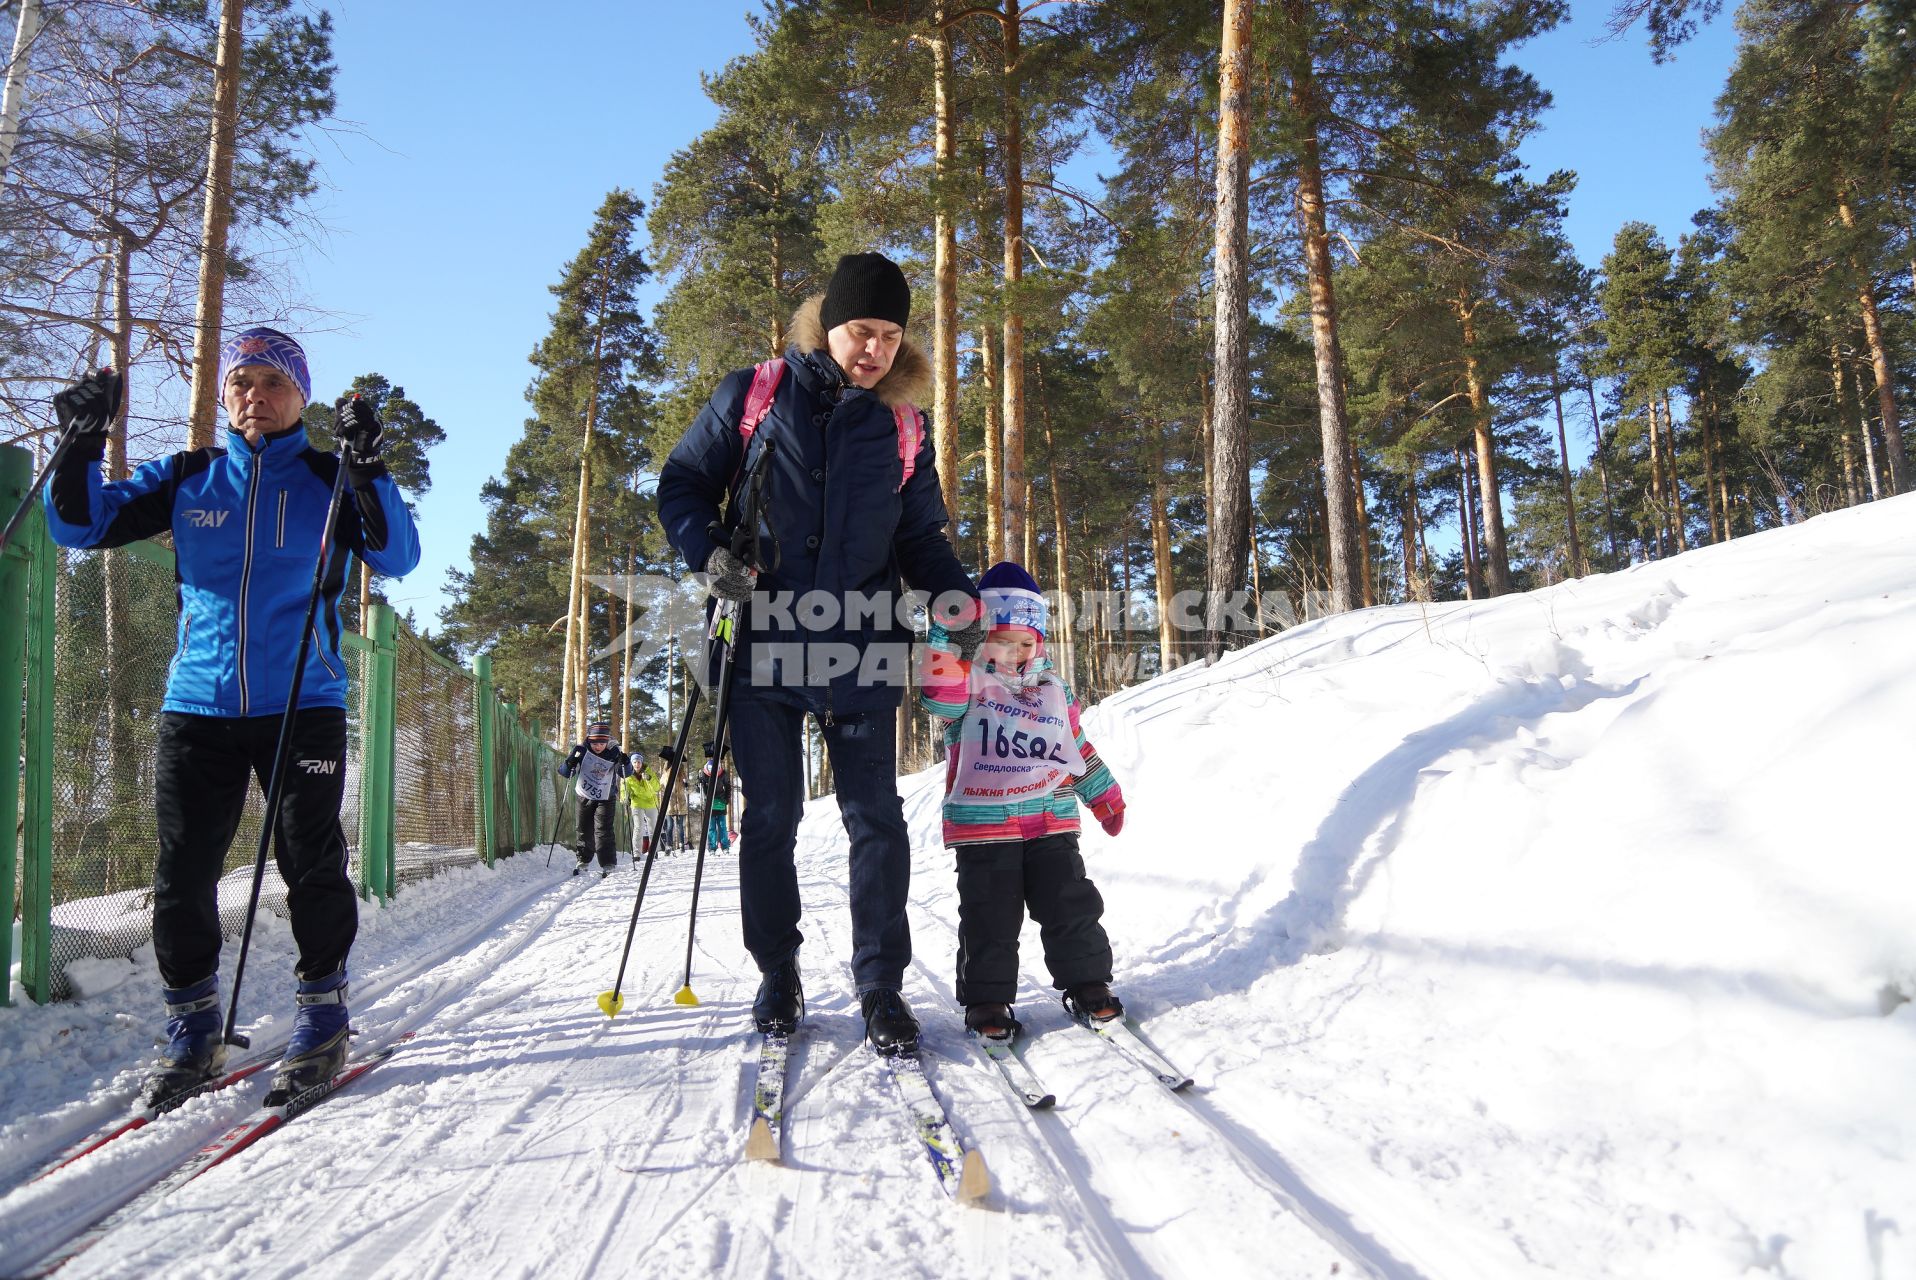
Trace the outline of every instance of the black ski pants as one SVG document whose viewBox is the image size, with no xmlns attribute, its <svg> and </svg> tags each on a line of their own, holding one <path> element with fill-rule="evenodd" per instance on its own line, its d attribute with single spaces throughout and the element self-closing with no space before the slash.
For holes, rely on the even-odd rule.
<svg viewBox="0 0 1916 1280">
<path fill-rule="evenodd" d="M 222 939 L 217 887 L 242 814 L 250 781 L 268 789 L 282 717 L 225 718 L 165 712 L 159 725 L 156 762 L 159 851 L 154 876 L 154 943 L 161 976 L 168 987 L 184 987 L 216 973 Z M 348 874 L 347 847 L 339 818 L 345 783 L 346 715 L 340 708 L 304 708 L 297 713 L 274 843 L 275 862 L 286 885 L 300 979 L 316 979 L 337 972 L 345 963 L 357 930 L 357 898 Z"/>
<path fill-rule="evenodd" d="M 959 917 L 956 996 L 961 1004 L 1010 1003 L 1016 999 L 1020 934 L 1027 909 L 1038 924 L 1046 964 L 1057 990 L 1064 991 L 1083 984 L 1112 981 L 1113 960 L 1109 939 L 1100 922 L 1103 909 L 1101 894 L 1087 876 L 1075 833 L 1068 832 L 1031 839 L 956 846 Z"/>
<path fill-rule="evenodd" d="M 839 813 L 849 840 L 847 888 L 851 907 L 853 976 L 858 994 L 878 989 L 899 990 L 912 952 L 906 911 L 910 876 L 910 840 L 896 783 L 896 713 L 890 710 L 839 718 L 820 727 L 834 775 Z M 793 956 L 802 942 L 800 888 L 795 865 L 796 834 L 804 809 L 804 709 L 746 689 L 743 680 L 734 686 L 729 735 L 738 778 L 751 800 L 742 812 L 739 849 L 741 919 L 745 945 L 762 971 L 769 971 Z"/>
<path fill-rule="evenodd" d="M 591 862 L 595 856 L 601 868 L 612 868 L 616 863 L 616 850 L 614 826 L 616 818 L 616 800 L 592 800 L 581 798 L 578 802 L 578 844 L 575 851 L 582 865 Z"/>
</svg>

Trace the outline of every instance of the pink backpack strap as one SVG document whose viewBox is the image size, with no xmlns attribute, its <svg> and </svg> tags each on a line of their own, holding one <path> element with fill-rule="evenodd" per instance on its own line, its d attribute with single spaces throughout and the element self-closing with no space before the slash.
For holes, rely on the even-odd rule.
<svg viewBox="0 0 1916 1280">
<path fill-rule="evenodd" d="M 740 462 L 733 478 L 734 486 L 742 473 L 752 437 L 769 413 L 774 403 L 776 392 L 786 367 L 783 358 L 776 358 L 755 365 L 753 378 L 747 393 L 738 427 L 742 445 Z"/>
<path fill-rule="evenodd" d="M 923 419 L 915 407 L 908 404 L 901 404 L 894 407 L 894 414 L 897 426 L 898 450 L 902 465 L 899 489 L 900 493 L 915 473 L 916 454 L 923 445 L 924 435 Z"/>
</svg>

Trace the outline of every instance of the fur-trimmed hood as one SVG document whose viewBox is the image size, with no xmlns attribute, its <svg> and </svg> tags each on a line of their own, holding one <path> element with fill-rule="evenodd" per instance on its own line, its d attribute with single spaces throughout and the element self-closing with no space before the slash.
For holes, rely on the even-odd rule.
<svg viewBox="0 0 1916 1280">
<path fill-rule="evenodd" d="M 892 367 L 872 390 L 886 408 L 895 408 L 902 403 L 921 409 L 932 391 L 932 369 L 930 360 L 914 342 L 908 331 L 902 339 Z M 802 354 L 827 350 L 828 344 L 821 317 L 823 294 L 808 298 L 798 309 L 791 320 L 789 341 L 791 346 Z"/>
</svg>

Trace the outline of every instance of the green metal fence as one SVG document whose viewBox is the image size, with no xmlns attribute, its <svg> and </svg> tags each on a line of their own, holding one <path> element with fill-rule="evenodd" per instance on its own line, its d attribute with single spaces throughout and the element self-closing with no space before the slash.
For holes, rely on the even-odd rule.
<svg viewBox="0 0 1916 1280">
<path fill-rule="evenodd" d="M 150 937 L 150 886 L 154 855 L 155 736 L 178 624 L 172 550 L 149 541 L 110 551 L 72 552 L 52 545 L 36 510 L 0 559 L 0 745 L 0 773 L 0 920 L 18 922 L 21 988 L 38 1003 L 67 995 L 66 967 L 81 956 L 127 956 Z M 499 703 L 485 658 L 468 672 L 404 629 L 390 607 L 374 605 L 365 636 L 344 636 L 349 679 L 346 797 L 342 812 L 353 876 L 364 897 L 384 903 L 407 884 L 451 867 L 491 862 L 548 840 L 568 805 L 556 755 L 511 705 Z M 237 931 L 257 845 L 264 800 L 254 788 L 228 856 L 221 894 L 223 923 Z M 0 511 L 10 511 L 31 483 L 31 458 L 18 447 L 0 447 Z M 261 901 L 268 910 L 283 901 L 285 890 L 270 859 Z M 0 965 L 12 966 L 15 930 L 0 928 Z"/>
</svg>

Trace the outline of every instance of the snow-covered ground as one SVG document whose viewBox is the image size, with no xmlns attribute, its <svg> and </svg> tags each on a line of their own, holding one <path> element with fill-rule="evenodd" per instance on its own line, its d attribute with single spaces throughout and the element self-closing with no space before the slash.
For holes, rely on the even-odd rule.
<svg viewBox="0 0 1916 1280">
<path fill-rule="evenodd" d="M 901 781 L 916 841 L 911 998 L 925 1022 L 929 1067 L 965 1141 L 984 1151 L 997 1187 L 978 1209 L 947 1204 L 861 1037 L 849 976 L 842 834 L 829 801 L 814 806 L 801 835 L 809 1025 L 795 1053 L 783 1168 L 742 1162 L 752 968 L 738 944 L 733 863 L 708 865 L 691 980 L 702 1005 L 678 1007 L 692 860 L 661 860 L 638 928 L 624 1014 L 609 1022 L 593 1004 L 615 970 L 637 875 L 572 880 L 530 855 L 407 889 L 391 911 L 366 913 L 354 1017 L 370 1045 L 415 1032 L 400 1054 L 364 1081 L 103 1241 L 64 1273 L 91 1276 L 1116 1276 L 1457 1278 L 1904 1277 L 1916 1267 L 1916 891 L 1906 808 L 1916 716 L 1916 496 L 1517 598 L 1345 614 L 1126 692 L 1092 711 L 1087 726 L 1131 802 L 1123 836 L 1084 839 L 1119 958 L 1118 985 L 1144 1034 L 1198 1079 L 1175 1098 L 1066 1019 L 1044 981 L 1035 928 L 1026 932 L 1028 1061 L 1060 1097 L 1055 1111 L 1028 1113 L 966 1044 L 950 996 L 955 910 L 951 856 L 938 844 L 936 773 Z M 105 1160 L 14 1187 L 25 1172 L 120 1105 L 155 1029 L 156 983 L 147 958 L 87 1000 L 0 1012 L 0 1226 L 0 1274 L 17 1270 L 35 1242 L 107 1194 L 118 1170 L 161 1162 L 243 1112 L 259 1091 L 197 1101 Z M 283 1034 L 291 939 L 272 919 L 246 983 L 256 1036 Z"/>
</svg>

